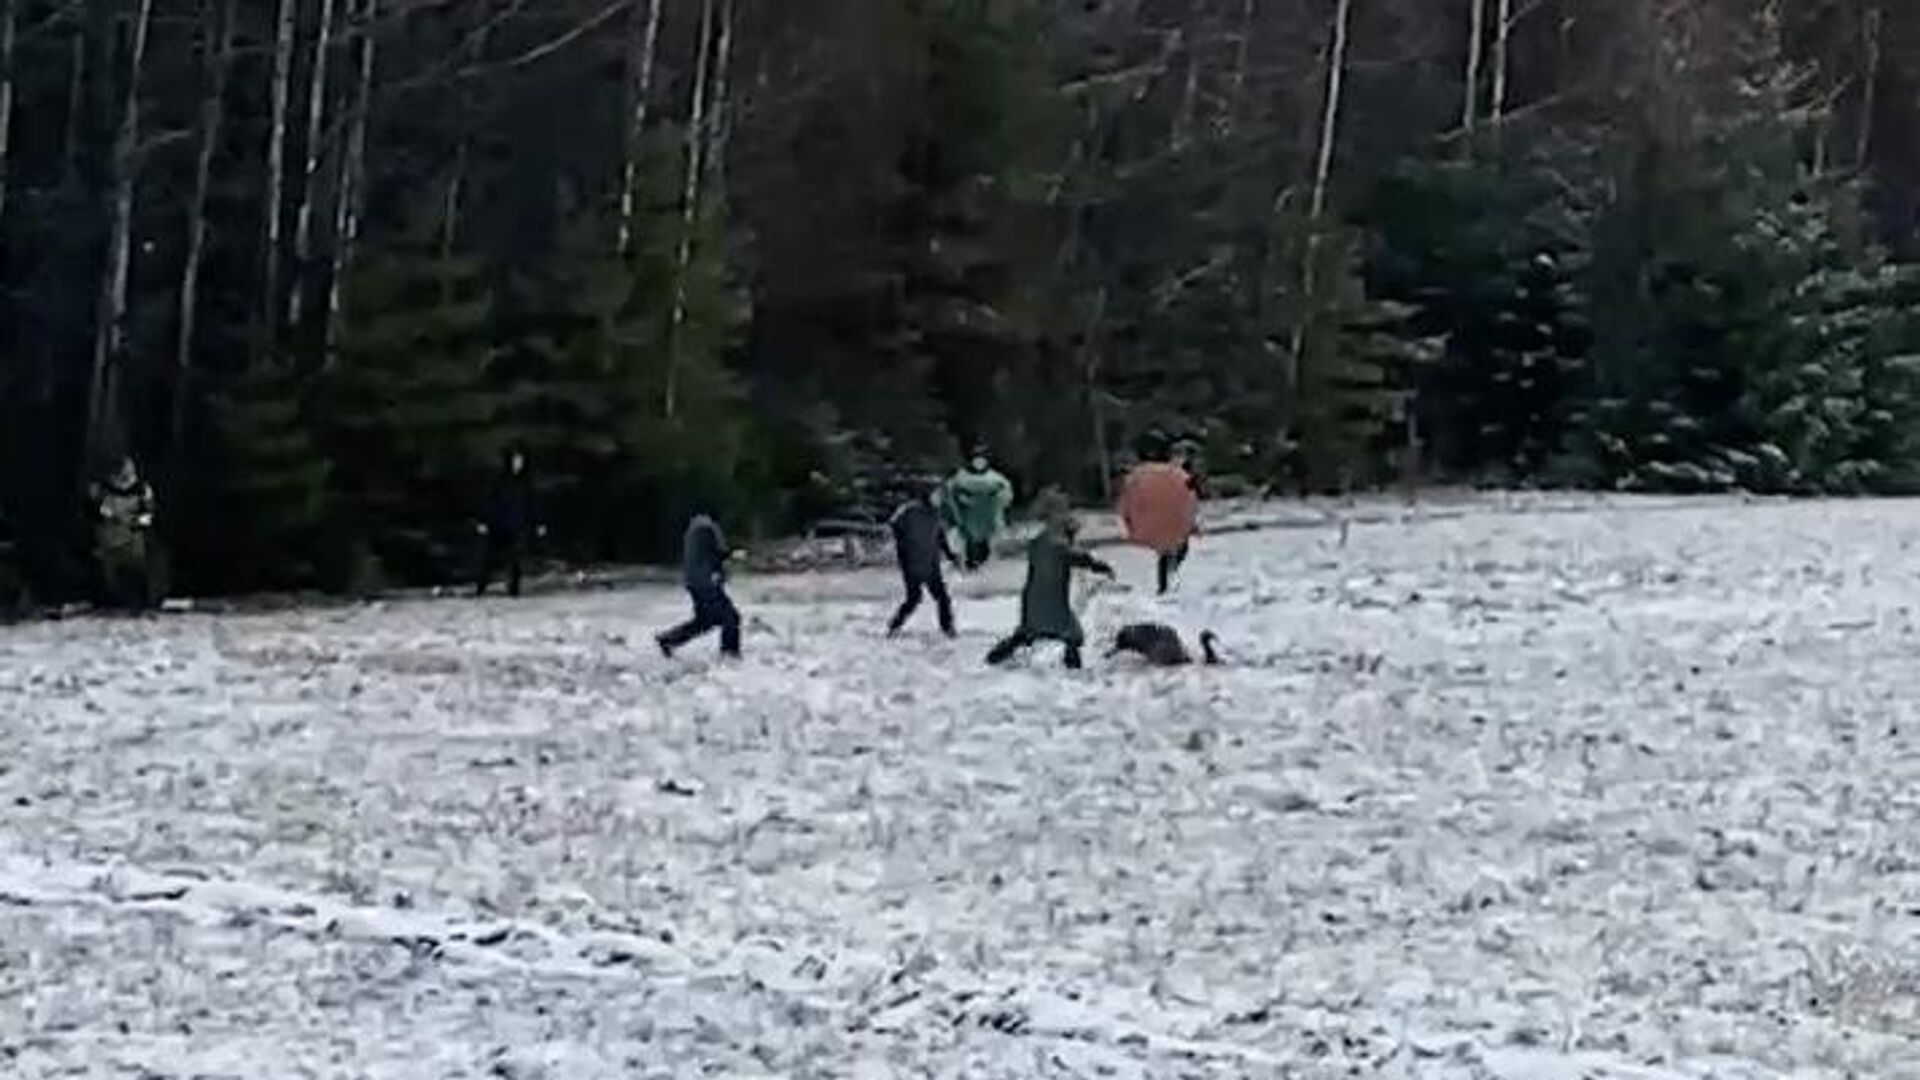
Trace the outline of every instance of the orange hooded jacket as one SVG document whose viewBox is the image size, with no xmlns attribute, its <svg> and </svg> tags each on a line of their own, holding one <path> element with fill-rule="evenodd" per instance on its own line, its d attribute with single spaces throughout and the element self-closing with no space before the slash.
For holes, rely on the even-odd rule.
<svg viewBox="0 0 1920 1080">
<path fill-rule="evenodd" d="M 1148 463 L 1136 467 L 1126 478 L 1118 509 L 1132 542 L 1163 554 L 1172 553 L 1188 543 L 1196 529 L 1199 500 L 1193 488 L 1190 474 L 1182 467 L 1169 463 Z"/>
</svg>

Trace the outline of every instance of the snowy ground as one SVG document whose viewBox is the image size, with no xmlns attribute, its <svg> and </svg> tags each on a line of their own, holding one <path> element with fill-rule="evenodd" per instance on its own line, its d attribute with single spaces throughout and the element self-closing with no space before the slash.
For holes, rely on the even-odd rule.
<svg viewBox="0 0 1920 1080">
<path fill-rule="evenodd" d="M 649 631 L 683 614 L 679 596 L 659 591 L 237 617 L 50 624 L 0 631 L 0 1075 L 169 1078 L 1088 1077 L 1382 1077 L 1616 1080 L 1920 1077 L 1920 636 L 1920 504 L 1750 506 L 1717 502 L 1520 513 L 1485 508 L 1423 521 L 1242 534 L 1204 540 L 1177 599 L 1108 593 L 1087 612 L 1094 634 L 1139 611 L 1222 634 L 1237 664 L 1213 671 L 1059 670 L 1053 653 L 991 675 L 978 660 L 1013 614 L 1014 564 L 964 583 L 962 642 L 879 636 L 895 583 L 885 571 L 743 582 L 750 656 L 739 668 L 713 667 L 708 642 L 671 664 L 652 650 Z M 1122 555 L 1123 577 L 1143 586 L 1146 561 Z"/>
</svg>

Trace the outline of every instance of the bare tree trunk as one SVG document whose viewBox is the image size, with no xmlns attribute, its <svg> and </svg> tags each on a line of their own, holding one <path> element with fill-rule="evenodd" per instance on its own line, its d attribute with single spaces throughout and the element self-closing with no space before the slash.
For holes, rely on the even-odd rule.
<svg viewBox="0 0 1920 1080">
<path fill-rule="evenodd" d="M 1333 29 L 1333 39 L 1328 64 L 1325 99 L 1309 213 L 1306 249 L 1301 278 L 1302 314 L 1297 320 L 1287 361 L 1287 383 L 1291 394 L 1297 395 L 1301 379 L 1302 351 L 1314 316 L 1320 243 L 1319 228 L 1325 213 L 1336 146 L 1344 89 L 1352 0 L 1338 0 Z"/>
<path fill-rule="evenodd" d="M 630 39 L 634 44 L 629 56 L 631 106 L 621 195 L 618 249 L 623 256 L 631 256 L 637 232 L 638 194 L 642 153 L 649 113 L 651 92 L 662 10 L 665 0 L 646 0 L 644 19 L 640 17 L 638 8 Z"/>
<path fill-rule="evenodd" d="M 332 50 L 335 0 L 320 0 L 319 22 L 313 46 L 308 87 L 308 109 L 303 183 L 296 214 L 295 253 L 287 307 L 286 328 L 296 333 L 302 321 L 305 295 L 312 278 L 314 223 L 323 153 L 329 81 L 329 63 Z"/>
<path fill-rule="evenodd" d="M 83 28 L 75 31 L 71 48 L 70 74 L 64 142 L 63 179 L 70 185 L 76 182 L 78 177 L 81 139 L 81 120 L 86 104 L 85 90 L 87 71 L 86 33 Z"/>
<path fill-rule="evenodd" d="M 439 254 L 442 260 L 450 260 L 458 249 L 459 226 L 471 153 L 469 136 L 463 133 L 456 148 L 442 209 L 441 233 L 439 243 Z"/>
<path fill-rule="evenodd" d="M 1878 86 L 1882 62 L 1882 9 L 1877 3 L 1869 6 L 1862 12 L 1863 56 L 1861 111 L 1857 134 L 1854 160 L 1857 169 L 1864 170 L 1868 167 L 1874 132 L 1875 114 L 1878 104 Z"/>
<path fill-rule="evenodd" d="M 1237 123 L 1244 102 L 1257 0 L 1244 0 L 1228 109 L 1228 114 Z"/>
<path fill-rule="evenodd" d="M 706 171 L 707 91 L 715 31 L 714 0 L 703 0 L 694 88 L 686 134 L 686 168 L 682 201 L 682 218 L 675 278 L 675 292 L 669 328 L 668 357 L 663 406 L 664 417 L 671 419 L 677 415 L 678 380 L 682 330 L 686 318 L 694 235 L 698 220 L 703 181 Z"/>
<path fill-rule="evenodd" d="M 1199 28 L 1200 24 L 1199 6 L 1197 3 L 1183 31 L 1186 60 L 1186 67 L 1180 104 L 1174 115 L 1170 141 L 1172 149 L 1177 152 L 1185 149 L 1189 142 L 1193 128 L 1196 122 L 1200 84 L 1199 58 L 1200 40 Z"/>
<path fill-rule="evenodd" d="M 126 86 L 112 148 L 111 167 L 112 194 L 107 254 L 100 295 L 89 397 L 88 421 L 83 444 L 92 456 L 99 448 L 102 420 L 115 414 L 111 407 L 114 392 L 113 370 L 124 354 L 131 259 L 131 237 L 137 184 L 136 163 L 140 125 L 140 94 L 154 0 L 139 0 L 134 19 L 131 48 L 127 63 Z"/>
<path fill-rule="evenodd" d="M 207 0 L 207 85 L 199 116 L 199 144 L 189 216 L 189 229 L 179 297 L 176 374 L 171 414 L 171 439 L 174 455 L 183 456 L 194 355 L 199 287 L 208 230 L 207 216 L 213 171 L 224 122 L 224 101 L 230 79 L 238 0 Z"/>
<path fill-rule="evenodd" d="M 1108 289 L 1102 285 L 1096 292 L 1092 310 L 1089 315 L 1082 343 L 1082 366 L 1087 385 L 1095 448 L 1100 470 L 1103 497 L 1109 501 L 1113 499 L 1113 465 L 1108 428 L 1105 393 L 1101 384 L 1102 357 L 1098 344 L 1098 335 L 1104 322 L 1108 300 Z"/>
<path fill-rule="evenodd" d="M 17 31 L 16 0 L 0 0 L 0 222 L 4 222 L 10 174 L 10 149 L 15 87 L 15 62 Z"/>
<path fill-rule="evenodd" d="M 1338 0 L 1335 18 L 1333 41 L 1326 84 L 1325 102 L 1310 209 L 1310 219 L 1317 224 L 1324 216 L 1336 147 L 1344 91 L 1352 0 Z"/>
<path fill-rule="evenodd" d="M 1487 0 L 1468 0 L 1470 7 L 1470 33 L 1466 65 L 1462 128 L 1470 134 L 1475 128 L 1478 112 L 1482 59 L 1484 47 L 1486 7 Z"/>
<path fill-rule="evenodd" d="M 470 165 L 473 124 L 471 94 L 463 88 L 461 92 L 459 137 L 443 209 L 440 255 L 444 259 L 451 259 L 457 249 L 460 221 Z M 471 67 L 483 63 L 490 37 L 490 5 L 483 5 L 481 12 L 482 24 L 472 37 L 467 62 Z"/>
<path fill-rule="evenodd" d="M 357 87 L 346 152 L 343 157 L 336 210 L 336 236 L 328 285 L 328 319 L 322 348 L 330 364 L 345 316 L 342 294 L 344 279 L 350 269 L 359 237 L 365 186 L 367 135 L 372 102 L 376 54 L 374 30 L 379 11 L 379 0 L 363 0 L 359 21 L 359 38 Z"/>
<path fill-rule="evenodd" d="M 714 83 L 712 116 L 705 164 L 710 173 L 724 174 L 731 131 L 731 75 L 735 22 L 735 0 L 721 0 L 720 26 Z"/>
<path fill-rule="evenodd" d="M 273 350 L 277 336 L 280 301 L 281 249 L 283 231 L 284 197 L 293 58 L 297 34 L 297 0 L 278 0 L 271 80 L 271 113 L 265 198 L 262 282 L 263 293 L 260 308 L 262 342 L 269 352 Z"/>
<path fill-rule="evenodd" d="M 1493 57 L 1493 89 L 1489 117 L 1497 127 L 1505 115 L 1510 71 L 1509 49 L 1514 20 L 1511 0 L 1498 0 Z"/>
</svg>

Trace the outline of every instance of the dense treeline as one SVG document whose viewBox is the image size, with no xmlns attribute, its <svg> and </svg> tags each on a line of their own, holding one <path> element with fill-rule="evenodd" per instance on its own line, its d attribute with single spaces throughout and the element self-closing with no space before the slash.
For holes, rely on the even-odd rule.
<svg viewBox="0 0 1920 1080">
<path fill-rule="evenodd" d="M 89 488 L 130 455 L 150 485 L 176 588 L 201 591 L 431 579 L 459 572 L 501 450 L 526 445 L 554 552 L 584 559 L 657 555 L 696 496 L 745 525 L 784 527 L 829 509 L 879 466 L 937 467 L 982 442 L 1028 494 L 1050 483 L 1097 496 L 1148 432 L 1196 437 L 1213 475 L 1312 491 L 1426 478 L 1691 490 L 1870 492 L 1920 488 L 1920 123 L 1920 6 L 1878 0 L 128 0 L 0 0 L 0 505 L 20 566 L 48 598 L 83 592 L 90 575 Z"/>
</svg>

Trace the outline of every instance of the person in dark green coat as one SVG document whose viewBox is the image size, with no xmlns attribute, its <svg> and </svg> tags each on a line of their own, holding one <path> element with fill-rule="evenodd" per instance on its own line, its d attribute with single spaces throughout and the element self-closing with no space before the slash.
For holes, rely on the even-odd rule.
<svg viewBox="0 0 1920 1080">
<path fill-rule="evenodd" d="M 1069 513 L 1050 514 L 1047 526 L 1028 546 L 1028 573 L 1022 596 L 1020 626 L 1008 637 L 995 646 L 986 659 L 990 666 L 1004 664 L 1019 651 L 1043 640 L 1060 641 L 1065 647 L 1065 665 L 1070 669 L 1081 669 L 1084 632 L 1070 602 L 1072 570 L 1079 567 L 1112 578 L 1115 570 L 1077 545 L 1077 526 Z"/>
</svg>

